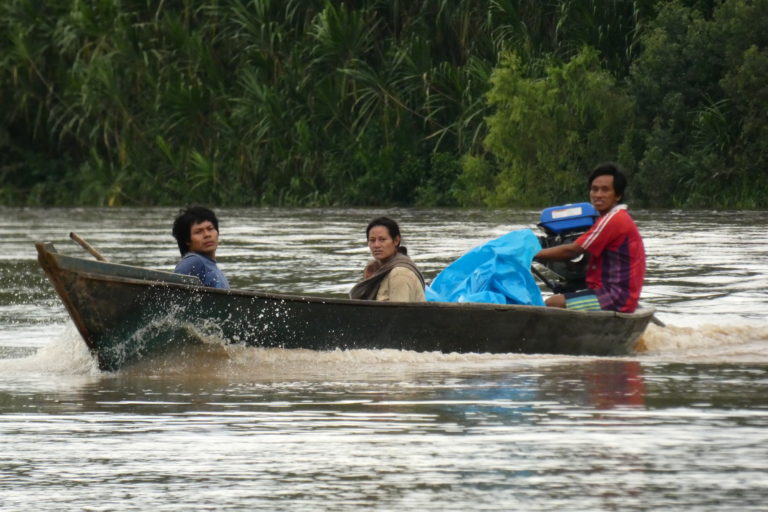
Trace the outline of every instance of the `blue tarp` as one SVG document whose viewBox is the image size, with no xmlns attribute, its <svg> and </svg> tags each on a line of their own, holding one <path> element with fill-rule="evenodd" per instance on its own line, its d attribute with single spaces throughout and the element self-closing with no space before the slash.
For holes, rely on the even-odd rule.
<svg viewBox="0 0 768 512">
<path fill-rule="evenodd" d="M 530 269 L 533 258 L 541 248 L 539 241 L 531 229 L 524 229 L 514 231 L 472 249 L 444 269 L 425 290 L 427 301 L 444 302 L 477 302 L 505 304 L 544 305 L 541 294 Z"/>
</svg>

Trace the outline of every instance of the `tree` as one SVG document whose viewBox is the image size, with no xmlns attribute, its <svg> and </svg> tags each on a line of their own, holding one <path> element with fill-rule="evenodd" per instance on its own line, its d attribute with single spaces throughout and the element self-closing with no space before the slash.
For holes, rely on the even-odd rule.
<svg viewBox="0 0 768 512">
<path fill-rule="evenodd" d="M 765 176 L 767 118 L 765 84 L 768 80 L 766 57 L 768 38 L 764 29 L 768 21 L 768 0 L 745 1 L 736 0 L 718 5 L 710 19 L 677 1 L 663 5 L 651 28 L 642 39 L 643 53 L 633 68 L 629 91 L 636 99 L 639 128 L 632 151 L 638 170 L 635 186 L 645 203 L 654 206 L 689 206 L 758 207 L 767 204 L 768 181 Z"/>
<path fill-rule="evenodd" d="M 529 76 L 519 57 L 513 54 L 507 56 L 493 74 L 488 100 L 495 112 L 488 119 L 489 132 L 484 145 L 494 165 L 482 165 L 474 158 L 467 158 L 459 196 L 465 200 L 480 199 L 488 206 L 540 205 L 550 203 L 575 201 L 584 195 L 586 177 L 592 167 L 601 160 L 616 160 L 622 141 L 622 134 L 633 125 L 633 102 L 616 84 L 611 74 L 601 69 L 597 52 L 586 46 L 576 57 L 566 64 L 551 63 L 545 67 L 544 77 Z M 478 187 L 473 195 L 467 193 L 467 188 Z M 489 171 L 494 166 L 498 171 Z"/>
</svg>

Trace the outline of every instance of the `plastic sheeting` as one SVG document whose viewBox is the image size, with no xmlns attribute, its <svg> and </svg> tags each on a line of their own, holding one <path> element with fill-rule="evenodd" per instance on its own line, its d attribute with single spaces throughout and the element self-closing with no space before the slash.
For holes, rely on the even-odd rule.
<svg viewBox="0 0 768 512">
<path fill-rule="evenodd" d="M 472 249 L 444 269 L 425 290 L 427 301 L 442 302 L 476 302 L 504 304 L 543 305 L 541 293 L 530 270 L 533 257 L 541 248 L 538 239 L 530 228 L 514 231 Z"/>
</svg>

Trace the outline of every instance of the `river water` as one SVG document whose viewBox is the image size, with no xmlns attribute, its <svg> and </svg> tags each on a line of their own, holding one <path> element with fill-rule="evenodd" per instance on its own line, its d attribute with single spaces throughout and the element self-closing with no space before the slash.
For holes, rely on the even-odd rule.
<svg viewBox="0 0 768 512">
<path fill-rule="evenodd" d="M 67 238 L 75 230 L 112 261 L 169 270 L 179 256 L 169 230 L 174 209 L 0 209 L 0 395 L 0 510 L 399 510 L 768 510 L 768 212 L 634 211 L 646 244 L 649 268 L 642 303 L 656 308 L 666 327 L 649 326 L 638 353 L 624 358 L 428 353 L 364 350 L 324 352 L 249 348 L 211 343 L 109 374 L 99 371 L 35 260 L 34 240 L 53 241 L 63 254 L 86 254 Z M 512 230 L 534 225 L 537 211 L 277 209 L 221 209 L 220 265 L 234 287 L 342 296 L 358 278 L 367 257 L 363 228 L 373 216 L 388 214 L 400 220 L 409 252 L 429 278 L 469 248 Z"/>
</svg>

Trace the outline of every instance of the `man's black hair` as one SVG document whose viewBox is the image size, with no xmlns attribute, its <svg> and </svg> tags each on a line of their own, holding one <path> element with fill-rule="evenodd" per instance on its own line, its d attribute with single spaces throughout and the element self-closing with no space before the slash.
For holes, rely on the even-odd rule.
<svg viewBox="0 0 768 512">
<path fill-rule="evenodd" d="M 616 195 L 620 197 L 620 202 L 626 202 L 625 191 L 627 180 L 625 175 L 618 164 L 611 162 L 605 162 L 597 165 L 591 173 L 588 179 L 588 187 L 591 187 L 593 181 L 596 178 L 603 175 L 608 175 L 613 176 L 613 187 Z"/>
<path fill-rule="evenodd" d="M 172 230 L 172 234 L 176 240 L 182 256 L 189 252 L 189 243 L 191 239 L 191 229 L 193 225 L 208 221 L 212 223 L 217 232 L 219 231 L 218 219 L 212 210 L 201 206 L 193 206 L 179 212 L 175 219 Z"/>
</svg>

